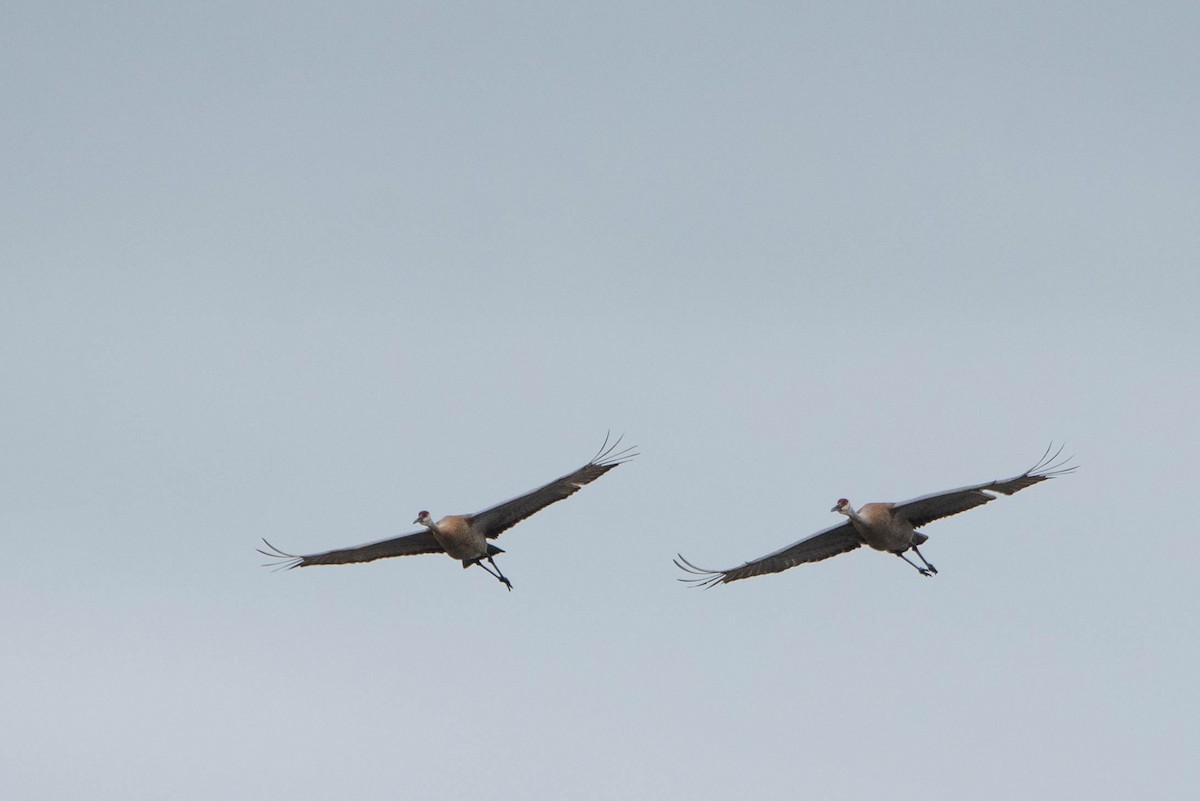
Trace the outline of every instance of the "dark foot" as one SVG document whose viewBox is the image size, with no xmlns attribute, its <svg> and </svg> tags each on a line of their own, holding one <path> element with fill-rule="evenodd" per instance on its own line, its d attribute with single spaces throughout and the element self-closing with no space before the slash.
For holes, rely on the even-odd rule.
<svg viewBox="0 0 1200 801">
<path fill-rule="evenodd" d="M 931 577 L 936 571 L 930 572 L 932 571 L 922 568 L 917 567 L 920 574 L 926 577 Z"/>
<path fill-rule="evenodd" d="M 938 573 L 937 569 L 927 560 L 915 545 L 913 545 L 912 550 L 921 560 L 927 570 L 934 574 Z"/>
</svg>

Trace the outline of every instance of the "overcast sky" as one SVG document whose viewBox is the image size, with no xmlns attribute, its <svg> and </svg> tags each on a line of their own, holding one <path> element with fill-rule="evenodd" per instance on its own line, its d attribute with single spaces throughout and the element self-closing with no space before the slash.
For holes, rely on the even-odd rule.
<svg viewBox="0 0 1200 801">
<path fill-rule="evenodd" d="M 0 606 L 0 796 L 16 799 L 946 799 L 1190 797 L 1199 781 L 1196 487 L 1200 217 L 1200 12 L 1194 3 L 657 3 L 6 3 L 0 11 Z M 934 579 L 871 550 L 701 592 L 677 584 L 676 551 L 704 567 L 733 567 L 835 523 L 833 501 L 889 501 L 1021 473 L 1052 442 L 1065 442 L 1080 471 L 927 528 Z M 498 562 L 516 589 L 439 555 L 274 573 L 260 567 L 259 538 L 303 554 L 407 533 L 416 512 L 473 513 L 582 466 L 612 429 L 642 455 L 503 535 Z"/>
</svg>

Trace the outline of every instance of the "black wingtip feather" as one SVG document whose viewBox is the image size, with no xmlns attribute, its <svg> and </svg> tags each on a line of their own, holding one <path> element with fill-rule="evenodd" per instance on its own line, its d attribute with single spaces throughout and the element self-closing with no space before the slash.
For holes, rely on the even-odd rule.
<svg viewBox="0 0 1200 801">
<path fill-rule="evenodd" d="M 274 571 L 283 570 L 289 570 L 303 565 L 304 558 L 296 555 L 285 552 L 279 549 L 264 538 L 262 538 L 263 543 L 271 550 L 256 549 L 257 552 L 276 561 L 264 563 L 260 566 L 274 568 Z"/>
<path fill-rule="evenodd" d="M 682 578 L 676 579 L 694 588 L 709 589 L 717 584 L 726 582 L 726 573 L 722 571 L 717 571 L 700 568 L 687 560 L 678 553 L 673 561 L 680 569 L 697 577 L 694 578 Z"/>
<path fill-rule="evenodd" d="M 1071 465 L 1074 455 L 1059 459 L 1061 454 L 1065 447 L 1065 443 L 1061 444 L 1051 456 L 1051 451 L 1054 447 L 1052 441 L 1038 462 L 1024 474 L 1028 476 L 1048 479 L 1070 474 L 1078 470 L 1079 465 Z"/>
<path fill-rule="evenodd" d="M 588 463 L 600 467 L 614 467 L 630 460 L 639 455 L 636 451 L 637 446 L 630 446 L 621 450 L 617 450 L 625 434 L 620 434 L 610 446 L 611 430 L 606 435 L 604 442 L 594 457 Z"/>
</svg>

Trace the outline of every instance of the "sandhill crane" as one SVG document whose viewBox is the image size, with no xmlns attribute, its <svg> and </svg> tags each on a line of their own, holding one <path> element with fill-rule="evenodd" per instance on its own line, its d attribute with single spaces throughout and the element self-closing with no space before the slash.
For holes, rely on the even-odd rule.
<svg viewBox="0 0 1200 801">
<path fill-rule="evenodd" d="M 632 446 L 618 451 L 620 437 L 610 445 L 608 436 L 596 455 L 581 468 L 531 492 L 471 515 L 448 515 L 435 522 L 427 510 L 420 511 L 414 523 L 424 526 L 425 530 L 366 545 L 301 556 L 283 552 L 264 539 L 268 550 L 257 549 L 259 553 L 279 561 L 265 565 L 289 569 L 306 566 L 370 562 L 381 558 L 443 552 L 452 558 L 461 560 L 463 568 L 478 565 L 501 582 L 511 591 L 513 585 L 500 571 L 492 556 L 505 552 L 488 541 L 497 537 L 512 526 L 548 506 L 568 497 L 617 466 L 637 456 Z M 495 569 L 488 568 L 484 560 Z"/>
<path fill-rule="evenodd" d="M 1010 495 L 1045 480 L 1074 472 L 1078 467 L 1069 465 L 1070 458 L 1059 461 L 1062 446 L 1051 456 L 1052 445 L 1032 468 L 1015 477 L 922 496 L 902 503 L 867 503 L 856 512 L 847 499 L 840 498 L 830 511 L 846 515 L 846 521 L 756 560 L 728 570 L 708 570 L 697 567 L 678 554 L 675 564 L 695 576 L 681 581 L 704 587 L 786 570 L 799 564 L 818 561 L 856 549 L 865 544 L 874 549 L 896 554 L 927 577 L 938 572 L 921 554 L 917 547 L 929 538 L 915 529 L 933 521 L 966 511 L 996 499 L 990 492 Z M 904 554 L 910 549 L 922 560 L 924 567 L 919 566 Z"/>
</svg>

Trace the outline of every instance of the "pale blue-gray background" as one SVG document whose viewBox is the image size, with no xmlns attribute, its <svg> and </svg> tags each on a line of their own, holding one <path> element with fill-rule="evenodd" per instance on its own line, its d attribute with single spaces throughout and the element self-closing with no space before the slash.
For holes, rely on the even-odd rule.
<svg viewBox="0 0 1200 801">
<path fill-rule="evenodd" d="M 1193 3 L 599 3 L 49 3 L 6 3 L 0 11 L 0 607 L 0 796 L 16 799 L 601 799 L 956 799 L 1190 797 L 1199 777 L 1196 515 L 1200 217 L 1200 12 Z M 1052 440 L 1068 442 L 1080 472 L 928 528 L 932 581 L 889 556 L 868 551 L 703 593 L 676 584 L 675 551 L 705 566 L 731 567 L 834 523 L 833 500 L 889 500 L 1020 473 Z M 474 512 L 580 466 L 612 427 L 643 455 L 503 536 L 501 564 L 516 590 L 440 556 L 273 574 L 259 567 L 258 537 L 304 553 L 406 533 L 417 511 Z"/>
</svg>

